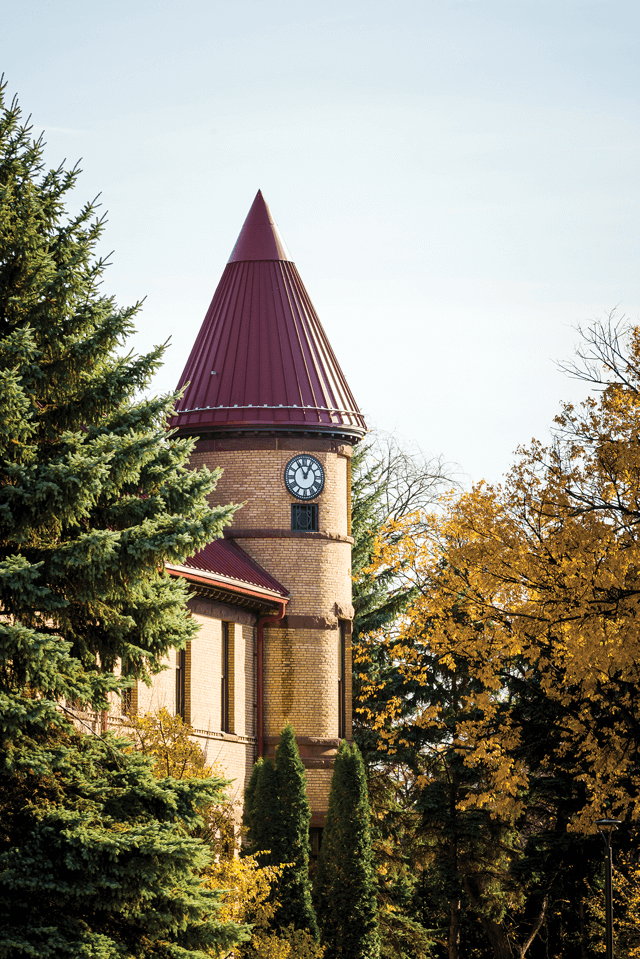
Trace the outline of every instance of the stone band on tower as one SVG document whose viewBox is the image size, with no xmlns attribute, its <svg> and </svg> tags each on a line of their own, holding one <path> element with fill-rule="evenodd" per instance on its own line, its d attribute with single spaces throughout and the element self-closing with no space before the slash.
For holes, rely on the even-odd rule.
<svg viewBox="0 0 640 959">
<path fill-rule="evenodd" d="M 192 466 L 222 467 L 224 472 L 215 492 L 215 503 L 243 502 L 227 534 L 290 592 L 286 615 L 279 621 L 260 619 L 257 626 L 258 679 L 257 683 L 258 753 L 273 754 L 281 728 L 291 721 L 307 773 L 313 825 L 323 825 L 333 761 L 340 739 L 351 737 L 351 584 L 350 461 L 352 446 L 367 432 L 365 424 L 295 266 L 288 254 L 262 195 L 258 192 L 219 284 L 178 386 L 186 389 L 171 424 L 181 435 L 198 437 Z"/>
</svg>

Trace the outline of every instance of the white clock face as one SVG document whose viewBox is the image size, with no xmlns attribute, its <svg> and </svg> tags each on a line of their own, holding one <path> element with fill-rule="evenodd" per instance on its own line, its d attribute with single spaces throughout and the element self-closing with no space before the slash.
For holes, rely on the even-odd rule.
<svg viewBox="0 0 640 959">
<path fill-rule="evenodd" d="M 286 465 L 284 477 L 286 486 L 289 492 L 298 499 L 307 500 L 317 497 L 323 489 L 325 479 L 323 467 L 316 458 L 307 454 L 300 454 L 291 459 Z"/>
</svg>

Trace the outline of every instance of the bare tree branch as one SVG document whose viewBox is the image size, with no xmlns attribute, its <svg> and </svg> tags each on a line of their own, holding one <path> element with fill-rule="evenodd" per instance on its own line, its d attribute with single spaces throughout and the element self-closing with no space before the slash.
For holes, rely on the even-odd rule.
<svg viewBox="0 0 640 959">
<path fill-rule="evenodd" d="M 583 342 L 575 351 L 576 360 L 571 362 L 557 361 L 558 368 L 569 376 L 592 384 L 597 387 L 604 388 L 615 383 L 622 385 L 637 392 L 637 384 L 640 377 L 640 367 L 632 361 L 632 355 L 627 342 L 635 325 L 623 314 L 618 318 L 615 307 L 604 320 L 595 320 L 589 325 L 577 324 L 576 328 Z"/>
<path fill-rule="evenodd" d="M 380 491 L 381 521 L 398 520 L 409 513 L 418 512 L 424 517 L 416 521 L 416 529 L 423 529 L 426 525 L 424 514 L 431 509 L 444 492 L 462 486 L 456 476 L 460 471 L 458 465 L 446 462 L 442 456 L 427 456 L 417 444 L 404 442 L 394 433 L 373 429 L 368 435 L 365 463 L 371 472 L 371 484 Z"/>
</svg>

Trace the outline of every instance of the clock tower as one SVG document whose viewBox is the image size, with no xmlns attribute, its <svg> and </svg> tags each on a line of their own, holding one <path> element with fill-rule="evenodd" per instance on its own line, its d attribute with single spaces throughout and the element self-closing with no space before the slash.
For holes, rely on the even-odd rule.
<svg viewBox="0 0 640 959">
<path fill-rule="evenodd" d="M 313 827 L 324 824 L 333 762 L 341 738 L 351 738 L 351 578 L 350 461 L 353 445 L 367 432 L 365 424 L 300 277 L 263 198 L 258 191 L 214 296 L 178 386 L 186 390 L 170 425 L 181 435 L 198 438 L 191 465 L 224 469 L 215 493 L 215 503 L 243 503 L 226 535 L 288 591 L 289 601 L 277 614 L 258 618 L 255 628 L 256 755 L 273 756 L 282 726 L 291 722 L 306 770 Z"/>
</svg>

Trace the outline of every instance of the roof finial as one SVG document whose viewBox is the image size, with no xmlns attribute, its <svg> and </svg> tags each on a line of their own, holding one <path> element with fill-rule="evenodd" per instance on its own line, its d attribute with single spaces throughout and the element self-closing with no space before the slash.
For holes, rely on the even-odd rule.
<svg viewBox="0 0 640 959">
<path fill-rule="evenodd" d="M 289 261 L 290 257 L 283 239 L 260 190 L 259 189 L 239 235 L 228 262 L 271 260 Z"/>
</svg>

